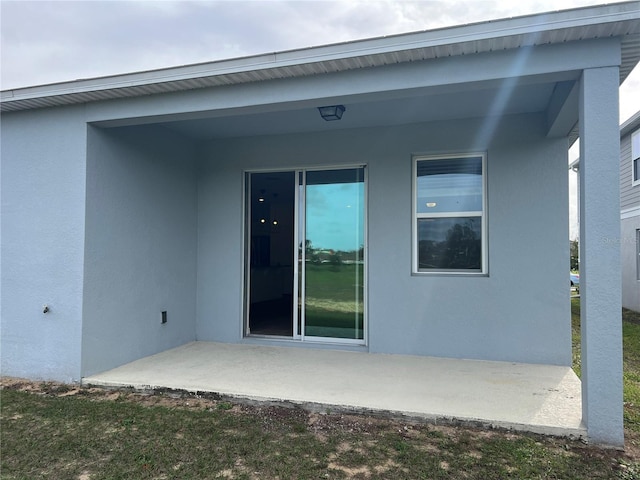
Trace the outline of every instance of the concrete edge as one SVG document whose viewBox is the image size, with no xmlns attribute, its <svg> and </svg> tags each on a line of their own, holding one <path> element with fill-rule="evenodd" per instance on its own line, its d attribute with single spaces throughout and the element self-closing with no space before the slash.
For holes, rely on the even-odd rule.
<svg viewBox="0 0 640 480">
<path fill-rule="evenodd" d="M 587 441 L 587 430 L 582 422 L 580 428 L 561 427 L 494 420 L 470 417 L 457 417 L 435 414 L 428 414 L 417 412 L 378 409 L 354 405 L 334 404 L 238 394 L 229 392 L 212 391 L 184 388 L 176 388 L 158 385 L 130 384 L 107 381 L 84 379 L 79 383 L 83 386 L 111 389 L 126 389 L 144 393 L 190 395 L 224 401 L 229 401 L 254 406 L 280 406 L 290 408 L 298 408 L 315 413 L 338 413 L 360 415 L 370 415 L 375 417 L 409 421 L 437 425 L 463 426 L 504 431 L 514 431 L 577 440 Z"/>
</svg>

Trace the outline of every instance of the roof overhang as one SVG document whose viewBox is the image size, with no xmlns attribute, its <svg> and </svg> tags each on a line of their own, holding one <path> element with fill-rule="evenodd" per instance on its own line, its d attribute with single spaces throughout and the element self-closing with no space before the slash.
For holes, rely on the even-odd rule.
<svg viewBox="0 0 640 480">
<path fill-rule="evenodd" d="M 621 125 L 620 130 L 620 134 L 621 138 L 625 136 L 639 128 L 640 128 L 640 110 L 639 110 Z"/>
<path fill-rule="evenodd" d="M 617 4 L 582 8 L 471 24 L 459 26 L 330 45 L 164 69 L 1 91 L 1 112 L 7 112 L 93 102 L 267 81 L 281 79 L 306 77 L 443 58 L 588 40 L 614 37 L 621 38 L 622 54 L 620 66 L 620 82 L 624 81 L 640 59 L 640 2 L 626 2 Z"/>
</svg>

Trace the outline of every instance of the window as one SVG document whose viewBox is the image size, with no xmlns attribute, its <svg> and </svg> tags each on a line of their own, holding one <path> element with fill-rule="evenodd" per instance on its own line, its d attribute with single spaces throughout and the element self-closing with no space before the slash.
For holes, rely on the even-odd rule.
<svg viewBox="0 0 640 480">
<path fill-rule="evenodd" d="M 486 259 L 487 244 L 486 239 L 486 200 L 485 187 L 486 155 L 481 153 L 471 154 L 439 156 L 414 156 L 413 221 L 413 273 L 475 273 L 482 274 L 487 272 Z"/>
<path fill-rule="evenodd" d="M 637 130 L 632 134 L 631 139 L 631 147 L 632 169 L 632 175 L 633 185 L 640 184 L 640 130 Z"/>
</svg>

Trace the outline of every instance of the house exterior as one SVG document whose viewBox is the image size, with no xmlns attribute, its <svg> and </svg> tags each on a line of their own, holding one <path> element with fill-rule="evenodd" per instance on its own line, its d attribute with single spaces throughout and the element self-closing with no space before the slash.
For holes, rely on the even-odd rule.
<svg viewBox="0 0 640 480">
<path fill-rule="evenodd" d="M 568 208 L 567 165 L 567 146 L 579 135 L 582 143 L 581 188 L 582 400 L 584 421 L 591 442 L 623 445 L 620 262 L 619 245 L 600 241 L 620 232 L 618 88 L 640 59 L 640 2 L 577 9 L 196 65 L 12 90 L 2 92 L 2 374 L 77 383 L 84 377 L 192 341 L 211 341 L 563 365 L 572 364 L 567 246 Z M 323 120 L 318 107 L 329 107 L 340 120 Z"/>
<path fill-rule="evenodd" d="M 622 306 L 640 312 L 640 110 L 621 126 L 620 136 L 621 150 L 620 158 L 621 226 L 622 283 Z"/>
</svg>

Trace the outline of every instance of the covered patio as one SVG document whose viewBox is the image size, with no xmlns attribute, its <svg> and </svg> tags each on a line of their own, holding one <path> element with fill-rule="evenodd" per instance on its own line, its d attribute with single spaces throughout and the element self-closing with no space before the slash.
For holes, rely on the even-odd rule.
<svg viewBox="0 0 640 480">
<path fill-rule="evenodd" d="M 620 274 L 619 87 L 640 60 L 640 12 L 637 2 L 624 2 L 246 57 L 2 92 L 3 227 L 2 258 L 2 369 L 7 375 L 100 385 L 210 392 L 234 398 L 295 403 L 315 409 L 370 411 L 440 421 L 464 421 L 550 434 L 584 436 L 594 443 L 616 447 L 624 446 Z M 580 137 L 581 382 L 572 371 L 569 281 L 567 148 Z M 327 122 L 320 112 L 331 107 L 346 114 Z"/>
<path fill-rule="evenodd" d="M 234 401 L 263 401 L 297 405 L 310 410 L 359 412 L 408 417 L 431 422 L 460 422 L 562 436 L 586 437 L 586 429 L 582 422 L 581 383 L 570 367 L 385 354 L 209 342 L 193 342 L 83 379 L 83 384 L 90 386 L 129 387 L 136 389 L 172 389 L 190 392 L 203 392 L 219 394 Z"/>
</svg>

